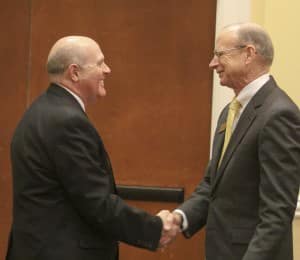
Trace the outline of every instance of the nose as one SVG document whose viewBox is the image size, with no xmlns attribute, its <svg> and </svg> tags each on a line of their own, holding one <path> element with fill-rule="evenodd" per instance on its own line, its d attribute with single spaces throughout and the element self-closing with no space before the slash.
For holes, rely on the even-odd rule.
<svg viewBox="0 0 300 260">
<path fill-rule="evenodd" d="M 209 64 L 209 68 L 212 69 L 216 68 L 218 65 L 219 64 L 218 59 L 216 55 L 214 55 L 214 56 L 210 62 Z"/>
<path fill-rule="evenodd" d="M 104 65 L 104 70 L 103 68 L 104 73 L 108 74 L 111 73 L 111 69 L 109 67 L 105 62 Z"/>
</svg>

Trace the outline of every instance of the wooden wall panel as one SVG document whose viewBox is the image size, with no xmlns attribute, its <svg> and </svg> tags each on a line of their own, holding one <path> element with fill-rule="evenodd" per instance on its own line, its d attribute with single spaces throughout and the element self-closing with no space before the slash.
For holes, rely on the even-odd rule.
<svg viewBox="0 0 300 260">
<path fill-rule="evenodd" d="M 23 36 L 16 34 L 16 47 L 21 55 L 29 55 L 28 48 L 23 51 L 23 39 L 31 40 L 30 50 L 30 59 L 23 57 L 24 66 L 18 67 L 25 70 L 25 79 L 18 78 L 20 86 L 14 99 L 20 107 L 17 118 L 25 105 L 23 97 L 29 96 L 28 103 L 32 102 L 48 85 L 45 65 L 49 49 L 57 39 L 67 35 L 85 35 L 93 38 L 100 44 L 112 72 L 105 82 L 108 95 L 93 106 L 88 107 L 89 116 L 98 129 L 111 156 L 116 178 L 118 184 L 170 187 L 184 187 L 187 196 L 191 193 L 201 178 L 209 156 L 212 74 L 208 69 L 208 65 L 214 45 L 214 34 L 216 1 L 180 0 L 151 1 L 129 0 L 114 0 L 110 1 L 96 0 L 32 0 L 23 2 L 24 8 L 31 4 L 31 28 L 28 20 L 21 25 L 28 29 Z M 153 253 L 123 245 L 121 249 L 121 259 L 172 259 L 176 260 L 188 258 L 192 260 L 204 259 L 203 243 L 204 231 L 189 240 L 180 237 L 170 248 L 158 253 Z M 162 208 L 174 209 L 177 205 L 171 203 L 137 202 L 129 201 L 130 204 L 143 208 L 154 214 Z M 28 90 L 20 83 L 26 83 L 26 61 L 30 64 L 28 74 Z M 10 4 L 12 11 L 22 2 L 16 0 Z M 21 14 L 28 19 L 27 9 Z M 11 204 L 7 202 L 5 210 Z M 18 64 L 18 59 L 11 64 Z M 7 143 L 11 137 L 6 136 Z M 6 214 L 5 221 L 9 220 Z"/>
<path fill-rule="evenodd" d="M 59 1 L 33 0 L 32 56 L 33 62 L 31 82 L 33 99 L 47 87 L 47 79 L 44 66 L 50 46 L 59 38 L 66 35 L 89 35 L 100 43 L 108 64 L 113 72 L 106 80 L 107 96 L 95 105 L 89 108 L 89 113 L 104 138 L 113 159 L 118 180 L 124 184 L 138 184 L 140 180 L 135 178 L 137 171 L 143 175 L 143 179 L 154 185 L 161 184 L 171 186 L 191 182 L 193 186 L 199 179 L 208 159 L 211 106 L 211 91 L 212 73 L 207 69 L 214 43 L 215 1 L 205 4 L 196 0 L 185 1 L 181 0 L 157 1 L 122 0 L 118 1 Z M 167 180 L 162 182 L 157 176 L 164 176 Z"/>
<path fill-rule="evenodd" d="M 0 16 L 0 54 L 1 58 L 0 67 L 1 74 L 0 81 L 1 94 L 0 111 L 0 259 L 4 259 L 6 253 L 7 241 L 11 223 L 12 203 L 12 196 L 11 181 L 9 153 L 10 149 L 10 140 L 16 125 L 24 111 L 26 104 L 27 82 L 29 55 L 29 24 L 30 16 L 29 1 L 24 0 L 1 1 Z"/>
</svg>

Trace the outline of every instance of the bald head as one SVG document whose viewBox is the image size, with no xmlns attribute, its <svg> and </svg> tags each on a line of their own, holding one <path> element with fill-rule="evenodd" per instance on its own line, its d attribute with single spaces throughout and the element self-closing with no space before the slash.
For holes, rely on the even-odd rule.
<svg viewBox="0 0 300 260">
<path fill-rule="evenodd" d="M 48 74 L 54 76 L 63 74 L 70 64 L 77 64 L 83 66 L 87 61 L 88 55 L 88 51 L 92 48 L 99 49 L 99 45 L 95 41 L 90 38 L 81 36 L 68 36 L 58 40 L 53 46 L 50 51 L 48 57 L 47 64 L 47 68 Z"/>
<path fill-rule="evenodd" d="M 104 61 L 104 56 L 98 44 L 91 38 L 80 36 L 68 36 L 57 41 L 51 49 L 48 56 L 47 67 L 50 82 L 68 89 L 79 97 L 85 104 L 96 101 L 97 97 L 102 97 L 106 95 L 106 90 L 104 87 L 104 81 L 106 77 L 111 71 Z"/>
<path fill-rule="evenodd" d="M 253 23 L 239 23 L 233 24 L 228 26 L 224 28 L 222 32 L 226 32 L 230 31 L 236 33 L 237 40 L 239 45 L 244 45 L 251 44 L 255 46 L 256 51 L 260 56 L 263 63 L 267 66 L 271 66 L 273 61 L 274 51 L 272 42 L 270 37 L 266 31 L 262 27 L 257 24 Z"/>
</svg>

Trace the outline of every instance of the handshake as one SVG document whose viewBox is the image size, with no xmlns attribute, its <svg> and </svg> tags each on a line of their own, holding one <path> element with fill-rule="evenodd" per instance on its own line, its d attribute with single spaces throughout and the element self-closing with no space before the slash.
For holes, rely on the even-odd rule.
<svg viewBox="0 0 300 260">
<path fill-rule="evenodd" d="M 179 232 L 181 232 L 182 217 L 179 213 L 173 212 L 173 213 L 168 210 L 162 210 L 156 215 L 161 218 L 163 225 L 162 232 L 160 240 L 159 245 L 160 248 L 164 248 L 174 240 Z"/>
</svg>

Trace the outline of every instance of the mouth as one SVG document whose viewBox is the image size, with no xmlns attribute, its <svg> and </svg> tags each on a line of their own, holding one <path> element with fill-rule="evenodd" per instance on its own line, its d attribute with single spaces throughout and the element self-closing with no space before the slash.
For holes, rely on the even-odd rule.
<svg viewBox="0 0 300 260">
<path fill-rule="evenodd" d="M 222 76 L 223 72 L 224 71 L 216 71 L 220 78 Z"/>
<path fill-rule="evenodd" d="M 99 95 L 103 97 L 104 96 L 106 96 L 106 90 L 104 86 L 104 80 L 101 80 L 99 83 L 99 87 L 98 91 Z"/>
</svg>

